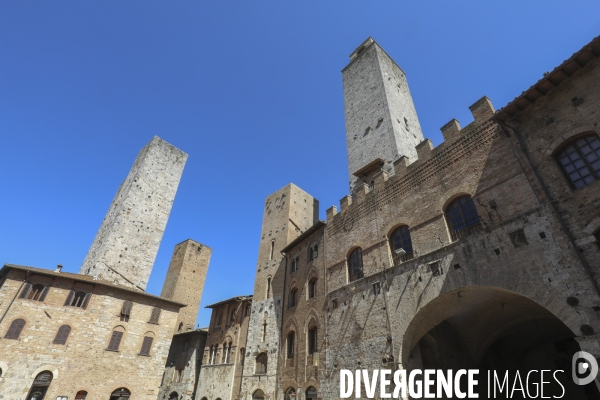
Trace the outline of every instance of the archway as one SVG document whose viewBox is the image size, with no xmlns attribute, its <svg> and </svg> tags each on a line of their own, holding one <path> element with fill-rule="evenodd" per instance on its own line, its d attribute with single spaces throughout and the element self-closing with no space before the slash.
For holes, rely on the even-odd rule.
<svg viewBox="0 0 600 400">
<path fill-rule="evenodd" d="M 43 400 L 48 389 L 52 381 L 53 377 L 52 372 L 48 371 L 41 371 L 36 377 L 33 382 L 30 390 L 27 396 L 26 400 Z"/>
<path fill-rule="evenodd" d="M 419 369 L 439 369 L 444 370 L 479 369 L 479 396 L 487 394 L 487 370 L 495 371 L 502 377 L 508 371 L 511 388 L 518 374 L 524 382 L 529 371 L 562 370 L 566 372 L 555 374 L 560 384 L 549 373 L 543 381 L 551 381 L 545 386 L 544 396 L 561 395 L 564 387 L 564 399 L 582 400 L 600 399 L 600 394 L 594 383 L 584 386 L 576 386 L 571 379 L 571 361 L 574 354 L 580 349 L 573 332 L 556 316 L 533 300 L 513 292 L 495 287 L 469 286 L 446 293 L 431 301 L 416 314 L 405 333 L 402 345 L 402 355 L 403 367 L 408 370 Z M 496 398 L 509 398 L 499 394 Z M 540 383 L 539 373 L 536 382 Z"/>
<path fill-rule="evenodd" d="M 284 396 L 284 400 L 296 400 L 297 396 L 296 391 L 296 389 L 292 387 L 289 387 L 285 392 Z"/>
<path fill-rule="evenodd" d="M 263 391 L 259 389 L 253 393 L 252 398 L 254 400 L 263 400 L 265 399 L 265 395 Z"/>
<path fill-rule="evenodd" d="M 178 400 L 179 398 L 179 396 L 177 392 L 172 392 L 169 396 L 169 400 Z"/>
<path fill-rule="evenodd" d="M 127 388 L 119 388 L 112 392 L 111 395 L 110 400 L 129 400 L 131 393 Z"/>
</svg>

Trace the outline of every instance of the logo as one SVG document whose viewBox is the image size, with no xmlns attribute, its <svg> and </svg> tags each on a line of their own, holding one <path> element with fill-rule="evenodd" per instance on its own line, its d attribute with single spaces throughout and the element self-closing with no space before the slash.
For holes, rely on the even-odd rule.
<svg viewBox="0 0 600 400">
<path fill-rule="evenodd" d="M 591 383 L 595 379 L 598 374 L 598 364 L 596 360 L 592 355 L 584 351 L 580 351 L 575 353 L 572 359 L 572 377 L 575 384 L 580 385 L 585 385 Z"/>
</svg>

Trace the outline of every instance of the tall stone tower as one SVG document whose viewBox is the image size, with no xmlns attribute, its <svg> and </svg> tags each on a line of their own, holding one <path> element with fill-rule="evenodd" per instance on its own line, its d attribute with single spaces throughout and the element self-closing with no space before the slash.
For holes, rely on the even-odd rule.
<svg viewBox="0 0 600 400">
<path fill-rule="evenodd" d="M 371 182 L 373 175 L 383 169 L 390 175 L 394 173 L 393 162 L 402 156 L 406 156 L 411 162 L 417 158 L 415 146 L 424 140 L 420 125 L 404 72 L 400 68 L 372 38 L 369 38 L 350 55 L 351 62 L 342 71 L 343 79 L 350 192 L 354 192 L 358 184 Z"/>
<path fill-rule="evenodd" d="M 161 297 L 169 299 L 186 304 L 188 305 L 180 310 L 175 330 L 175 333 L 187 332 L 193 329 L 196 321 L 211 255 L 212 249 L 190 239 L 176 245 L 174 251 L 165 280 L 161 294 Z"/>
<path fill-rule="evenodd" d="M 284 290 L 285 261 L 280 251 L 318 221 L 319 206 L 317 200 L 293 184 L 290 184 L 267 197 L 264 212 L 252 306 L 246 348 L 246 362 L 244 368 L 241 391 L 245 398 L 249 398 L 260 388 L 271 400 L 276 398 L 277 369 Z M 256 374 L 256 357 L 265 354 L 267 358 L 266 374 Z"/>
<path fill-rule="evenodd" d="M 154 137 L 140 152 L 133 166 L 125 180 L 121 185 L 107 213 L 84 261 L 79 273 L 96 276 L 101 279 L 113 281 L 123 285 L 145 290 L 167 222 L 176 192 L 188 155 L 160 138 Z"/>
</svg>

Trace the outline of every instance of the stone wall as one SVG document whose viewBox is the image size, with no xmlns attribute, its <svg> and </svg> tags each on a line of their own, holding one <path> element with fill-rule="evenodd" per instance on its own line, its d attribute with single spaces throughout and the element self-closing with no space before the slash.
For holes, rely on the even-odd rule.
<svg viewBox="0 0 600 400">
<path fill-rule="evenodd" d="M 91 279 L 78 279 L 76 274 L 29 271 L 5 267 L 2 271 L 8 271 L 7 280 L 0 289 L 0 364 L 3 371 L 3 377 L 0 383 L 0 396 L 5 399 L 16 400 L 25 398 L 37 374 L 45 370 L 51 371 L 54 377 L 46 397 L 52 399 L 58 396 L 68 396 L 71 400 L 79 390 L 86 390 L 89 394 L 88 398 L 108 399 L 115 389 L 126 387 L 136 399 L 155 400 L 180 305 L 130 289 L 98 283 Z M 25 280 L 33 284 L 51 285 L 44 301 L 22 299 L 18 296 Z M 71 288 L 77 291 L 92 292 L 87 309 L 65 306 L 65 301 Z M 20 317 L 27 322 L 17 341 L 4 337 L 11 323 Z M 118 351 L 107 351 L 108 345 L 115 327 L 124 331 Z M 58 328 L 69 324 L 71 330 L 65 345 L 53 344 Z M 142 343 L 145 336 L 154 336 L 149 356 L 140 355 Z M 133 303 L 129 320 L 121 320 L 122 305 L 127 299 Z M 149 323 L 154 306 L 162 310 L 157 324 Z"/>
<path fill-rule="evenodd" d="M 119 188 L 83 263 L 79 273 L 98 277 L 105 280 L 113 281 L 120 284 L 145 290 L 167 222 L 187 157 L 185 153 L 155 136 L 140 152 L 129 174 Z"/>
</svg>

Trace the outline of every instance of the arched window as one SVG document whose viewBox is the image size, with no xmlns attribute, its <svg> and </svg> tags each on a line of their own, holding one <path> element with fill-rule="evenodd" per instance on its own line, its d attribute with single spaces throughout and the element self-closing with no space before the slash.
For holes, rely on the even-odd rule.
<svg viewBox="0 0 600 400">
<path fill-rule="evenodd" d="M 116 326 L 113 331 L 108 345 L 107 348 L 108 351 L 115 351 L 115 352 L 119 351 L 120 344 L 125 331 L 123 327 L 119 326 Z"/>
<path fill-rule="evenodd" d="M 256 357 L 255 374 L 266 374 L 267 372 L 267 366 L 268 358 L 267 353 L 263 352 L 264 353 L 261 353 Z"/>
<path fill-rule="evenodd" d="M 296 389 L 292 387 L 290 387 L 285 391 L 285 395 L 284 400 L 296 400 L 297 396 L 296 393 Z"/>
<path fill-rule="evenodd" d="M 75 400 L 85 400 L 87 396 L 87 391 L 78 391 L 75 397 Z"/>
<path fill-rule="evenodd" d="M 457 198 L 448 205 L 445 212 L 446 219 L 449 227 L 452 239 L 454 241 L 474 233 L 481 229 L 481 220 L 478 214 L 473 201 L 469 195 L 465 195 Z"/>
<path fill-rule="evenodd" d="M 305 394 L 305 398 L 308 399 L 313 399 L 318 398 L 318 393 L 315 387 L 311 386 L 309 386 L 306 390 Z"/>
<path fill-rule="evenodd" d="M 147 333 L 144 337 L 139 355 L 145 356 L 149 356 L 152 347 L 153 341 L 154 338 L 152 333 Z"/>
<path fill-rule="evenodd" d="M 579 137 L 569 142 L 557 153 L 556 158 L 558 162 L 573 188 L 578 189 L 595 181 L 600 179 L 600 141 L 595 133 Z"/>
<path fill-rule="evenodd" d="M 119 388 L 112 392 L 111 395 L 110 400 L 126 400 L 130 398 L 131 394 L 131 393 L 128 389 L 124 388 Z"/>
<path fill-rule="evenodd" d="M 413 258 L 413 250 L 411 238 L 408 226 L 404 225 L 397 228 L 391 233 L 389 241 L 392 253 L 394 264 L 395 265 Z"/>
<path fill-rule="evenodd" d="M 51 286 L 45 286 L 40 284 L 32 285 L 31 283 L 27 282 L 24 286 L 18 298 L 43 302 Z"/>
<path fill-rule="evenodd" d="M 289 359 L 294 358 L 295 348 L 295 333 L 294 331 L 290 331 L 287 335 L 287 358 Z"/>
<path fill-rule="evenodd" d="M 243 367 L 245 360 L 245 348 L 241 348 L 240 351 L 240 365 L 242 365 Z"/>
<path fill-rule="evenodd" d="M 122 307 L 120 315 L 120 320 L 126 322 L 128 322 L 130 317 L 133 305 L 134 304 L 130 301 L 124 301 Z"/>
<path fill-rule="evenodd" d="M 64 305 L 66 306 L 77 307 L 81 308 L 86 309 L 90 299 L 92 293 L 86 293 L 82 291 L 75 292 L 74 290 L 71 290 L 68 295 Z"/>
<path fill-rule="evenodd" d="M 37 375 L 33 382 L 29 392 L 26 399 L 30 400 L 43 399 L 53 379 L 53 374 L 49 371 L 43 371 Z"/>
<path fill-rule="evenodd" d="M 318 258 L 318 245 L 316 244 L 314 244 L 310 246 L 308 252 L 308 257 L 309 261 L 311 261 L 317 258 Z"/>
<path fill-rule="evenodd" d="M 12 321 L 12 322 L 4 337 L 6 339 L 11 339 L 15 340 L 19 339 L 21 333 L 26 323 L 24 319 L 16 319 Z"/>
<path fill-rule="evenodd" d="M 260 390 L 256 390 L 252 396 L 252 400 L 264 400 L 265 398 L 264 392 L 263 391 L 259 389 Z"/>
<path fill-rule="evenodd" d="M 316 277 L 314 277 L 309 281 L 308 286 L 308 295 L 309 299 L 315 298 L 317 295 L 317 281 L 318 281 Z"/>
<path fill-rule="evenodd" d="M 161 309 L 156 307 L 152 309 L 152 310 L 150 318 L 149 323 L 156 324 L 160 323 L 159 322 L 161 311 Z"/>
<path fill-rule="evenodd" d="M 363 271 L 362 248 L 355 248 L 350 254 L 348 258 L 348 268 L 349 282 L 357 280 L 363 277 Z"/>
<path fill-rule="evenodd" d="M 53 344 L 65 345 L 69 335 L 71 331 L 71 327 L 68 325 L 62 325 L 58 330 L 53 342 Z"/>
<path fill-rule="evenodd" d="M 267 279 L 267 283 L 266 298 L 268 298 L 270 297 L 271 285 L 271 277 L 268 277 Z"/>
<path fill-rule="evenodd" d="M 295 288 L 292 288 L 289 294 L 288 303 L 288 308 L 291 308 L 296 306 L 297 304 L 297 288 L 293 287 Z"/>
<path fill-rule="evenodd" d="M 291 267 L 291 272 L 294 272 L 298 270 L 299 258 L 298 256 L 292 258 Z"/>
<path fill-rule="evenodd" d="M 317 352 L 317 338 L 318 340 L 317 328 L 315 325 L 308 330 L 308 352 L 309 354 L 313 354 Z"/>
<path fill-rule="evenodd" d="M 172 392 L 169 396 L 169 400 L 178 400 L 179 398 L 179 396 L 177 392 Z"/>
</svg>

